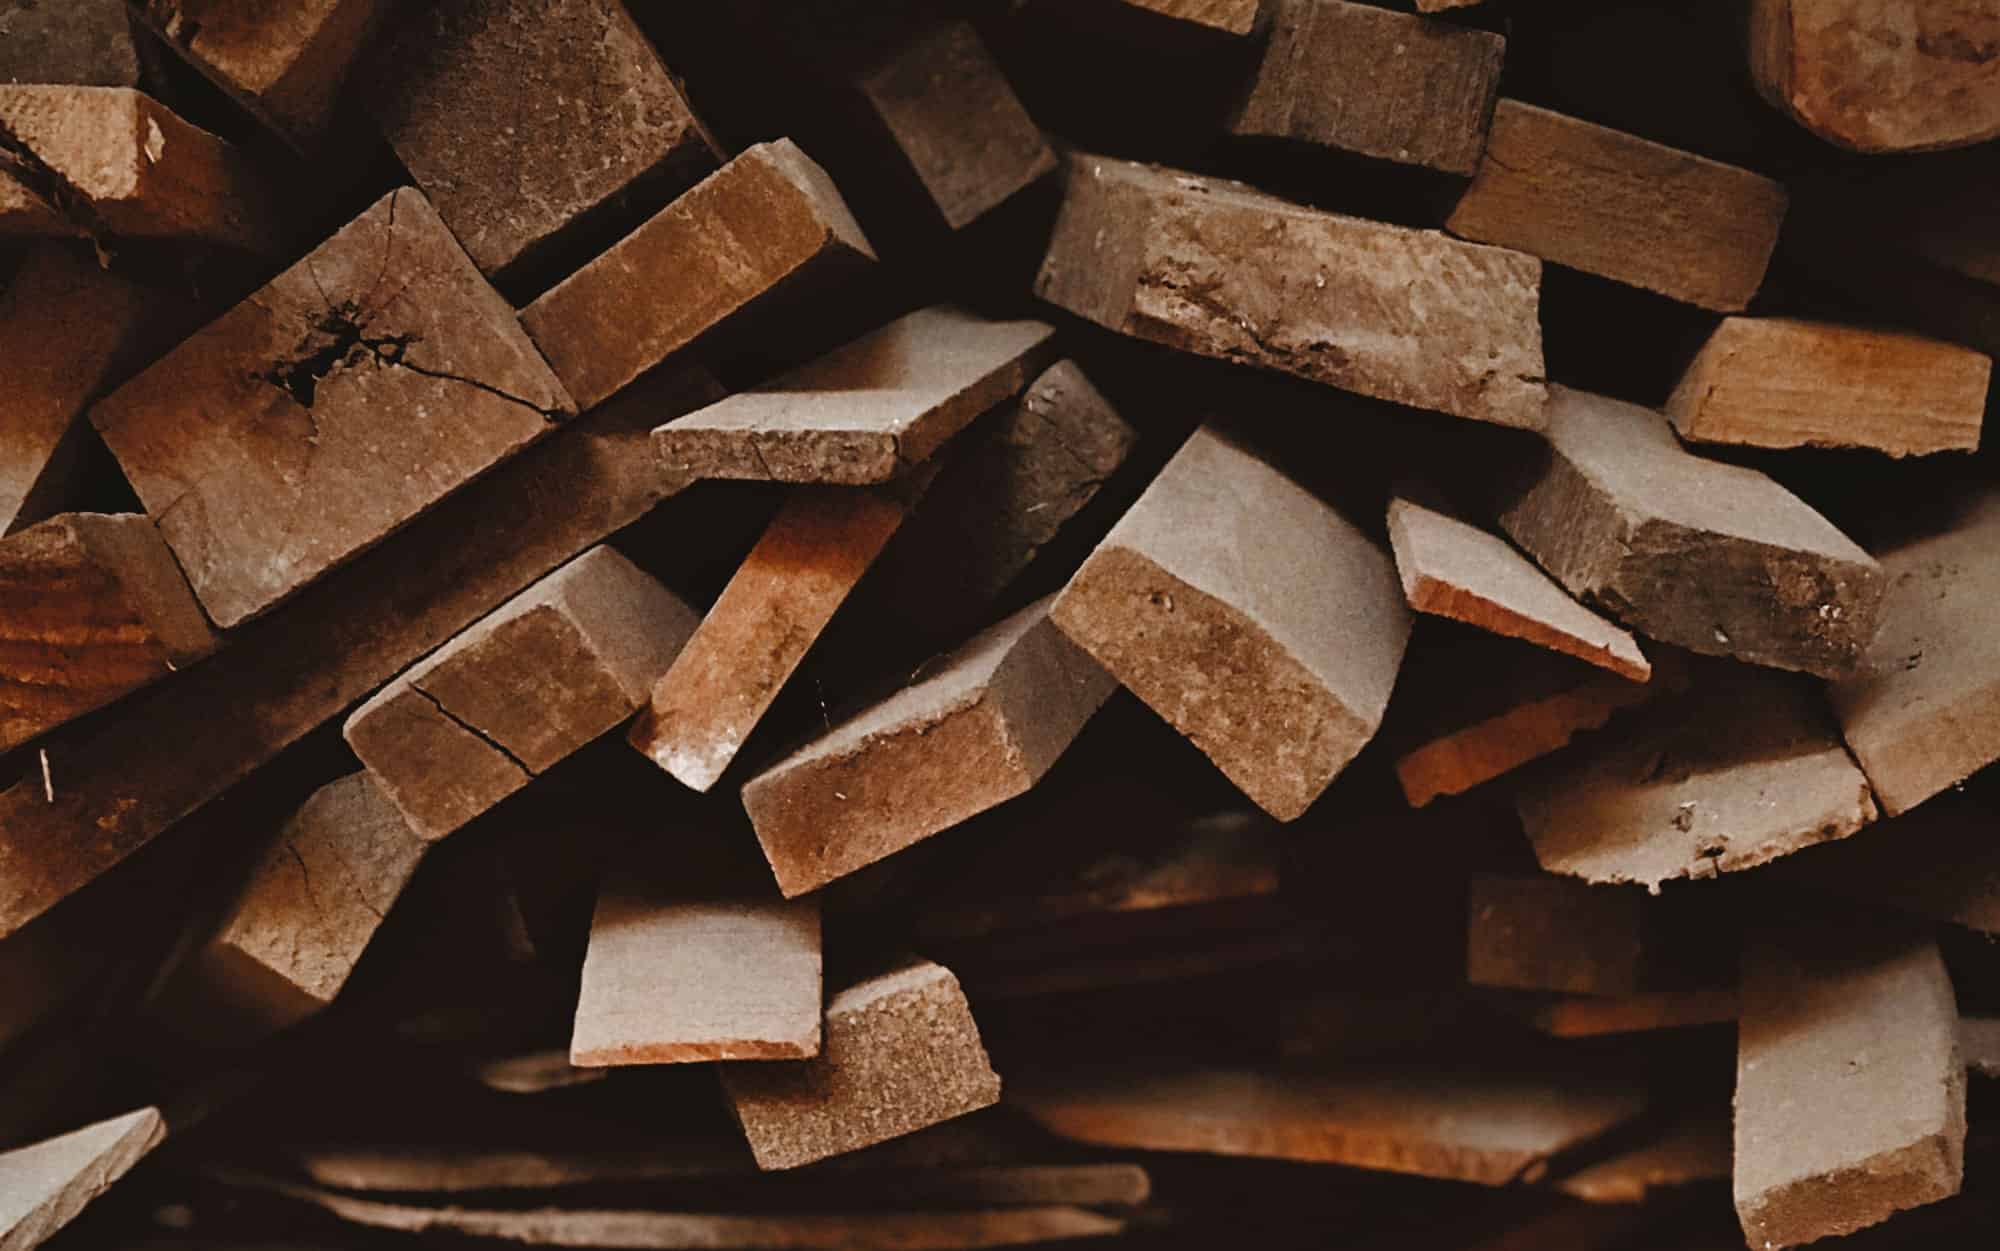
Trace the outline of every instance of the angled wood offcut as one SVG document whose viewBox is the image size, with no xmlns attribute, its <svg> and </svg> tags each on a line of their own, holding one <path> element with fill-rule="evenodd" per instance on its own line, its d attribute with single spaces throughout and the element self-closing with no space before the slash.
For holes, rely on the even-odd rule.
<svg viewBox="0 0 2000 1251">
<path fill-rule="evenodd" d="M 1229 437 L 1207 426 L 1194 434 L 1072 578 L 1050 612 L 1059 628 L 1213 760 L 1260 807 L 1282 821 L 1300 816 L 1379 728 L 1410 630 L 1410 619 L 1388 555 L 1331 508 Z"/>
<path fill-rule="evenodd" d="M 27 1251 L 48 1239 L 75 1218 L 165 1138 L 166 1126 L 157 1109 L 145 1108 L 56 1137 L 0 1153 L 0 1251 Z"/>
<path fill-rule="evenodd" d="M 0 0 L 0 84 L 24 83 L 136 88 L 139 84 L 140 64 L 124 0 L 67 0 L 59 5 L 40 0 Z"/>
<path fill-rule="evenodd" d="M 983 632 L 951 654 L 933 661 L 913 684 L 842 723 L 745 783 L 742 798 L 778 882 L 787 898 L 816 889 L 1028 790 L 1045 774 L 1115 687 L 1115 681 L 1050 622 L 1046 597 Z"/>
<path fill-rule="evenodd" d="M 787 374 L 658 428 L 655 445 L 668 468 L 695 478 L 757 479 L 852 486 L 885 482 L 931 457 L 943 444 L 981 414 L 1021 391 L 1045 361 L 1053 328 L 1039 321 L 994 321 L 942 304 L 910 313 Z"/>
<path fill-rule="evenodd" d="M 697 617 L 678 597 L 611 548 L 599 547 L 585 553 L 514 597 L 402 675 L 350 715 L 343 730 L 347 741 L 421 837 L 432 841 L 446 836 L 631 715 L 695 629 Z"/>
</svg>

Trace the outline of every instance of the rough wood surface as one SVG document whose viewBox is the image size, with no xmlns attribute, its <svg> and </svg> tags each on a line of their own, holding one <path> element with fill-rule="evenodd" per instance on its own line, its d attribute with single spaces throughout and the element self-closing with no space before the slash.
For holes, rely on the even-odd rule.
<svg viewBox="0 0 2000 1251">
<path fill-rule="evenodd" d="M 1465 243 L 1437 234 L 1307 208 L 1235 183 L 1078 152 L 1068 159 L 1065 200 L 1034 288 L 1039 297 L 1113 330 L 1190 352 L 1259 366 L 1396 402 L 1510 426 L 1540 429 L 1546 398 L 1539 309 L 1541 265 L 1522 253 Z"/>
<path fill-rule="evenodd" d="M 1690 441 L 1771 448 L 1812 447 L 1869 448 L 1895 457 L 1978 448 L 1993 361 L 1982 353 L 1913 335 L 1782 318 L 1725 318 L 1688 366 L 1664 407 L 1677 432 Z"/>
<path fill-rule="evenodd" d="M 789 1169 L 894 1138 L 997 1103 L 1001 1081 L 990 1065 L 962 989 L 948 969 L 920 959 L 847 986 L 828 999 L 821 1054 L 802 1062 L 727 1066 L 721 1071 L 725 1094 L 761 1169 Z"/>
<path fill-rule="evenodd" d="M 837 262 L 873 258 L 874 252 L 831 179 L 788 139 L 751 146 L 525 309 L 520 320 L 580 406 L 587 409 L 613 395 L 717 325 L 783 285 L 792 285 Z"/>
<path fill-rule="evenodd" d="M 138 87 L 140 67 L 124 0 L 67 0 L 53 4 L 43 0 L 0 0 L 0 84 L 24 83 L 122 87 Z"/>
<path fill-rule="evenodd" d="M 1731 1171 L 1731 1128 L 1727 1109 L 1717 1109 L 1715 1115 L 1693 1114 L 1648 1137 L 1644 1142 L 1579 1169 L 1555 1183 L 1555 1188 L 1568 1195 L 1594 1203 L 1638 1204 L 1663 1197 L 1657 1191 L 1729 1178 Z"/>
<path fill-rule="evenodd" d="M 1470 175 L 1477 169 L 1497 96 L 1506 39 L 1498 34 L 1343 0 L 1275 0 L 1271 30 L 1246 98 L 1229 125 L 1235 135 L 1287 139 L 1450 173 Z"/>
<path fill-rule="evenodd" d="M 486 283 L 420 193 L 398 188 L 253 295 L 92 408 L 89 416 L 164 534 L 210 616 L 225 628 L 239 625 L 372 546 L 425 509 L 547 433 L 572 411 L 570 401 L 498 295 Z"/>
<path fill-rule="evenodd" d="M 1925 934 L 1881 928 L 1845 917 L 1836 922 L 1771 930 L 1745 952 L 1735 1103 L 1734 1195 L 1738 1216 L 1752 1247 L 1786 1247 L 1868 1227 L 1900 1210 L 1948 1198 L 1961 1188 L 1965 1134 L 1965 1066 L 1958 1048 L 1959 1019 L 1951 983 L 1934 942 Z"/>
<path fill-rule="evenodd" d="M 1115 687 L 1113 679 L 1051 624 L 1048 598 L 1034 603 L 927 666 L 915 683 L 838 725 L 745 783 L 742 798 L 780 887 L 788 898 L 815 889 L 1028 790 L 1049 769 Z"/>
<path fill-rule="evenodd" d="M 0 1251 L 25 1251 L 42 1243 L 70 1222 L 163 1140 L 166 1128 L 157 1109 L 145 1108 L 56 1137 L 0 1153 Z"/>
<path fill-rule="evenodd" d="M 1297 819 L 1371 738 L 1381 722 L 1409 633 L 1410 620 L 1388 555 L 1340 515 L 1232 439 L 1206 426 L 1192 436 L 1061 592 L 1050 614 L 1057 626 L 1198 747 L 1259 806 L 1280 820 Z"/>
<path fill-rule="evenodd" d="M 1639 989 L 1647 952 L 1644 896 L 1633 890 L 1601 887 L 1547 875 L 1476 874 L 1468 885 L 1466 980 L 1473 985 L 1596 995 L 1622 995 Z"/>
<path fill-rule="evenodd" d="M 1256 28 L 1265 0 L 1121 0 L 1126 4 L 1180 21 L 1234 35 L 1248 35 Z"/>
<path fill-rule="evenodd" d="M 910 313 L 787 374 L 660 427 L 655 442 L 669 468 L 696 478 L 758 479 L 853 486 L 885 482 L 930 458 L 945 442 L 980 415 L 1021 391 L 1045 360 L 1053 329 L 1040 321 L 992 321 L 951 306 L 935 306 Z"/>
<path fill-rule="evenodd" d="M 631 715 L 695 629 L 697 617 L 679 598 L 610 547 L 584 553 L 508 601 L 404 673 L 351 714 L 343 727 L 347 742 L 421 837 L 430 842 L 446 836 Z"/>
<path fill-rule="evenodd" d="M 1876 561 L 1790 491 L 1756 470 L 1708 460 L 1685 451 L 1660 413 L 1621 401 L 1557 386 L 1549 410 L 1549 456 L 1499 516 L 1507 534 L 1571 592 L 1647 636 L 1703 654 L 1732 656 L 1751 663 L 1838 677 L 1854 671 L 1875 636 L 1886 578 Z"/>
<path fill-rule="evenodd" d="M 1732 988 L 1650 991 L 1618 996 L 1582 995 L 1565 997 L 1539 1006 L 1531 1016 L 1536 1029 L 1557 1038 L 1580 1038 L 1684 1028 L 1735 1021 L 1740 1014 L 1740 995 Z"/>
<path fill-rule="evenodd" d="M 1455 235 L 1511 249 L 1715 311 L 1739 312 L 1757 292 L 1776 243 L 1787 200 L 1782 185 L 1751 172 L 1510 99 L 1502 99 L 1496 108 L 1484 160 L 1446 225 Z"/>
</svg>

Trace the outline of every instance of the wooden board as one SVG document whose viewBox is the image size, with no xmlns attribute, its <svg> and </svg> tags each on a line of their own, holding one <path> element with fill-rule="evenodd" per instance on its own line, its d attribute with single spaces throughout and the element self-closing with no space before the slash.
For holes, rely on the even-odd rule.
<svg viewBox="0 0 2000 1251">
<path fill-rule="evenodd" d="M 1256 29 L 1264 0 L 1121 0 L 1125 4 L 1197 26 L 1232 35 L 1247 35 Z"/>
<path fill-rule="evenodd" d="M 163 1140 L 166 1127 L 157 1109 L 145 1108 L 56 1137 L 0 1153 L 0 1250 L 29 1251 L 69 1223 Z"/>
<path fill-rule="evenodd" d="M 0 84 L 28 83 L 137 88 L 141 66 L 123 0 L 69 0 L 56 6 L 39 0 L 0 0 Z"/>
<path fill-rule="evenodd" d="M 1471 985 L 1594 995 L 1620 995 L 1637 990 L 1642 982 L 1647 942 L 1644 894 L 1632 889 L 1594 886 L 1549 875 L 1503 875 L 1474 874 L 1468 888 L 1466 979 Z"/>
</svg>

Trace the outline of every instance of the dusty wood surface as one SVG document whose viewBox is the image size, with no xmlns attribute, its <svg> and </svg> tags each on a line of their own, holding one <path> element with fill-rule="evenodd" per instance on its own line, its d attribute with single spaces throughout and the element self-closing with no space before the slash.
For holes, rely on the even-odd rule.
<svg viewBox="0 0 2000 1251">
<path fill-rule="evenodd" d="M 123 0 L 70 0 L 58 5 L 39 0 L 0 0 L 0 84 L 24 83 L 136 88 L 139 83 L 140 66 Z"/>
<path fill-rule="evenodd" d="M 0 1153 L 0 1251 L 25 1251 L 42 1243 L 71 1221 L 164 1139 L 165 1125 L 156 1109 L 146 1108 L 37 1143 Z"/>
</svg>

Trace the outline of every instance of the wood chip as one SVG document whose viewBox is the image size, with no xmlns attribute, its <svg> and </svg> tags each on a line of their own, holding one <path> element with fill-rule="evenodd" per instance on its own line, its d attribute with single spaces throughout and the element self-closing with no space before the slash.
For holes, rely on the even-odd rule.
<svg viewBox="0 0 2000 1251">
<path fill-rule="evenodd" d="M 54 5 L 38 0 L 0 0 L 0 83 L 62 84 L 107 87 L 138 87 L 140 67 L 124 0 L 70 0 Z"/>
<path fill-rule="evenodd" d="M 41 1244 L 76 1217 L 164 1139 L 166 1127 L 157 1109 L 145 1108 L 47 1140 L 0 1153 L 0 1251 L 24 1251 Z"/>
</svg>

